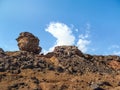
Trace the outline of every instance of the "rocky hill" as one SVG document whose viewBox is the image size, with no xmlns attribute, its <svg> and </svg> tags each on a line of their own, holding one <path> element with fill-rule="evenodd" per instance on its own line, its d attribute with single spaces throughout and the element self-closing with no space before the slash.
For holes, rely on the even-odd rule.
<svg viewBox="0 0 120 90">
<path fill-rule="evenodd" d="M 6 52 L 2 49 L 0 49 L 0 90 L 120 90 L 120 58 L 119 56 L 111 55 L 106 56 L 98 55 L 91 55 L 82 53 L 76 46 L 59 46 L 55 47 L 54 51 L 50 52 L 45 55 L 43 54 L 39 54 L 42 48 L 40 47 L 39 46 L 39 42 L 38 38 L 33 35 L 32 34 L 27 32 L 22 32 L 24 33 L 21 33 L 17 40 L 20 51 L 13 51 L 15 52 L 6 51 Z"/>
</svg>

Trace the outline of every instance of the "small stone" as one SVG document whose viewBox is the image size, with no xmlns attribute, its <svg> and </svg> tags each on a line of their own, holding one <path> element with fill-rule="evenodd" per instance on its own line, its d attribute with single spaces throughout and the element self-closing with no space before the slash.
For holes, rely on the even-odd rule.
<svg viewBox="0 0 120 90">
<path fill-rule="evenodd" d="M 65 71 L 64 70 L 62 67 L 57 67 L 57 71 L 61 73 Z"/>
<path fill-rule="evenodd" d="M 35 77 L 31 77 L 31 78 L 35 84 L 39 84 L 39 80 Z"/>
<path fill-rule="evenodd" d="M 99 87 L 94 89 L 92 90 L 106 90 L 104 89 Z"/>
<path fill-rule="evenodd" d="M 98 85 L 103 86 L 112 86 L 110 83 L 105 81 L 106 82 L 102 82 L 101 84 Z"/>
</svg>

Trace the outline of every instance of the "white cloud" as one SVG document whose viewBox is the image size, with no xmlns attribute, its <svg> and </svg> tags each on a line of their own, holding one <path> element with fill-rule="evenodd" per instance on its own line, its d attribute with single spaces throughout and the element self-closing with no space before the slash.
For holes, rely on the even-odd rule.
<svg viewBox="0 0 120 90">
<path fill-rule="evenodd" d="M 79 37 L 79 38 L 84 39 L 86 39 L 90 36 L 88 34 L 82 35 L 84 34 L 80 34 Z"/>
<path fill-rule="evenodd" d="M 78 48 L 83 52 L 86 52 L 88 48 L 87 47 L 90 43 L 90 41 L 81 39 L 79 39 L 77 43 Z"/>
<path fill-rule="evenodd" d="M 74 31 L 78 32 L 79 30 L 75 28 L 73 28 L 71 26 L 71 28 L 66 25 L 66 24 L 58 22 L 51 22 L 45 30 L 45 31 L 49 32 L 52 36 L 56 38 L 56 41 L 54 45 L 50 48 L 49 48 L 48 52 L 53 50 L 55 46 L 64 45 L 75 45 L 83 52 L 87 52 L 88 48 L 88 44 L 89 45 L 91 41 L 89 39 L 89 34 L 90 24 L 86 24 L 86 30 L 85 28 L 86 33 L 85 34 L 81 34 L 80 33 L 79 38 L 80 39 L 76 40 L 75 35 L 73 35 L 72 30 L 74 29 Z M 77 41 L 77 42 L 76 44 L 75 41 Z M 45 52 L 46 54 L 46 51 Z"/>
<path fill-rule="evenodd" d="M 115 51 L 114 50 L 113 55 L 120 55 L 120 51 Z"/>
<path fill-rule="evenodd" d="M 45 31 L 49 32 L 51 34 L 57 39 L 55 45 L 49 49 L 49 51 L 54 50 L 52 49 L 56 46 L 63 45 L 73 45 L 75 42 L 75 37 L 72 33 L 72 29 L 66 25 L 67 24 L 56 22 L 58 23 L 52 22 L 51 22 L 48 27 L 47 27 Z"/>
<path fill-rule="evenodd" d="M 91 26 L 88 22 L 86 25 L 86 29 L 89 33 L 89 31 L 91 27 Z"/>
<path fill-rule="evenodd" d="M 78 48 L 83 52 L 87 52 L 88 48 L 87 46 L 89 45 L 91 41 L 89 40 L 88 39 L 89 36 L 88 33 L 84 35 L 83 34 L 79 35 L 79 39 L 77 43 Z"/>
<path fill-rule="evenodd" d="M 78 29 L 75 29 L 76 32 L 78 32 Z"/>
<path fill-rule="evenodd" d="M 79 39 L 77 43 L 78 48 L 83 52 L 85 52 L 83 53 L 87 52 L 88 48 L 88 45 L 92 42 L 89 40 L 89 36 L 90 24 L 87 23 L 86 29 L 86 33 L 85 34 L 81 34 L 79 35 Z"/>
<path fill-rule="evenodd" d="M 109 50 L 114 49 L 119 49 L 120 47 L 119 45 L 113 45 L 108 48 Z"/>
<path fill-rule="evenodd" d="M 108 49 L 110 54 L 115 55 L 120 55 L 120 46 L 116 44 L 115 45 L 111 45 Z"/>
<path fill-rule="evenodd" d="M 47 50 L 43 49 L 42 48 L 42 52 L 43 54 L 47 54 L 49 52 Z"/>
</svg>

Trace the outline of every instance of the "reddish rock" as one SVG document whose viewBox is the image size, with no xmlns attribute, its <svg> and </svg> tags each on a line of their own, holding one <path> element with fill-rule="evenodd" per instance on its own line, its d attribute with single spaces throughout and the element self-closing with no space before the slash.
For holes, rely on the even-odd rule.
<svg viewBox="0 0 120 90">
<path fill-rule="evenodd" d="M 114 68 L 112 69 L 118 69 L 116 70 L 120 69 L 120 62 L 116 61 L 117 60 L 113 60 L 109 63 L 110 67 Z"/>
<path fill-rule="evenodd" d="M 21 33 L 20 33 L 19 37 L 16 39 L 18 43 L 18 46 L 21 51 L 25 51 L 32 52 L 38 54 L 40 53 L 42 48 L 40 47 L 39 46 L 39 39 L 31 33 L 27 32 L 23 32 Z"/>
<path fill-rule="evenodd" d="M 54 56 L 55 55 L 54 52 L 50 52 L 45 55 L 46 58 L 50 58 Z"/>
</svg>

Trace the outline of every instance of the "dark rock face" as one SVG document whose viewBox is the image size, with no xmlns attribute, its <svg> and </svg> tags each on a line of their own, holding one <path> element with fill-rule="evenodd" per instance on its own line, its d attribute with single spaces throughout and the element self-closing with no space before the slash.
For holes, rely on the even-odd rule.
<svg viewBox="0 0 120 90">
<path fill-rule="evenodd" d="M 4 53 L 4 51 L 1 47 L 0 50 L 0 54 Z"/>
<path fill-rule="evenodd" d="M 3 49 L 1 47 L 0 50 L 0 57 L 4 57 L 5 55 L 5 53 Z"/>
<path fill-rule="evenodd" d="M 19 37 L 16 39 L 18 43 L 18 46 L 20 50 L 25 51 L 32 52 L 38 54 L 40 53 L 42 48 L 40 47 L 39 46 L 39 39 L 32 34 L 32 33 L 27 32 L 24 32 L 20 33 Z"/>
<path fill-rule="evenodd" d="M 120 80 L 119 76 L 120 72 L 119 67 L 119 56 L 98 56 L 86 54 L 84 54 L 74 46 L 59 46 L 55 48 L 54 52 L 49 53 L 45 55 L 36 54 L 26 51 L 6 52 L 5 53 L 2 49 L 3 56 L 0 57 L 0 89 L 5 90 L 55 90 L 89 90 L 89 88 L 91 88 L 90 90 L 110 90 L 110 88 L 114 88 L 116 86 L 120 86 L 119 84 Z M 4 87 L 4 82 L 8 83 L 10 83 L 5 86 Z"/>
<path fill-rule="evenodd" d="M 50 66 L 54 67 L 53 66 L 49 61 L 48 63 L 46 59 L 38 58 L 37 59 L 37 55 L 35 58 L 35 55 L 26 51 L 19 51 L 17 52 L 12 52 L 14 53 L 10 54 L 10 56 L 8 55 L 3 56 L 5 57 L 0 58 L 0 72 L 4 72 L 5 71 L 10 72 L 15 74 L 16 73 L 20 73 L 22 69 L 37 69 L 35 70 L 39 69 L 41 71 L 45 71 L 43 70 L 52 68 Z"/>
</svg>

